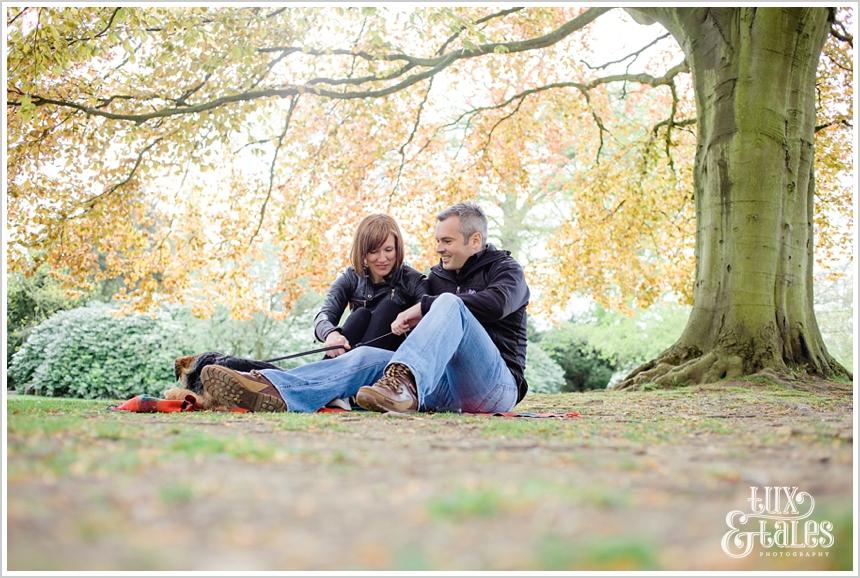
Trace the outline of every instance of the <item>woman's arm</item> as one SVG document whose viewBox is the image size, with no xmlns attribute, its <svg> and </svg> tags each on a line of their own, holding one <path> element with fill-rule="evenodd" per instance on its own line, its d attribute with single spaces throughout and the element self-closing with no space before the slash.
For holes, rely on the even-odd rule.
<svg viewBox="0 0 860 578">
<path fill-rule="evenodd" d="M 350 266 L 344 273 L 340 274 L 332 284 L 314 321 L 314 332 L 317 339 L 323 343 L 332 332 L 341 330 L 338 325 L 351 297 L 354 293 L 357 286 L 358 276 Z"/>
<path fill-rule="evenodd" d="M 419 302 L 423 296 L 429 293 L 429 288 L 427 276 L 411 268 L 407 268 L 405 272 L 407 276 L 405 285 L 407 290 L 408 303 L 411 305 Z"/>
</svg>

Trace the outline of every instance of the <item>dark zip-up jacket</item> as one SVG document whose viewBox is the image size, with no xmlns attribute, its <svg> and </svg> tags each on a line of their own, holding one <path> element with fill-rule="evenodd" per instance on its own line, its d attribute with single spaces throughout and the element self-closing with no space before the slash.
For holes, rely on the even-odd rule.
<svg viewBox="0 0 860 578">
<path fill-rule="evenodd" d="M 387 295 L 404 310 L 418 302 L 428 289 L 426 276 L 407 265 L 403 265 L 393 271 L 378 284 L 373 284 L 369 275 L 359 274 L 350 266 L 333 282 L 314 321 L 314 330 L 316 338 L 323 342 L 332 331 L 339 330 L 340 319 L 348 305 L 352 311 L 359 307 L 366 307 L 372 312 Z"/>
<path fill-rule="evenodd" d="M 443 293 L 453 293 L 458 295 L 469 310 L 482 325 L 499 351 L 503 359 L 515 378 L 518 389 L 518 402 L 522 400 L 528 388 L 524 375 L 527 343 L 526 308 L 531 294 L 525 280 L 523 269 L 517 261 L 511 257 L 509 251 L 499 250 L 489 243 L 484 250 L 470 257 L 458 272 L 444 269 L 440 263 L 432 268 L 428 278 L 430 294 L 421 298 L 422 316 L 429 311 L 436 296 Z"/>
</svg>

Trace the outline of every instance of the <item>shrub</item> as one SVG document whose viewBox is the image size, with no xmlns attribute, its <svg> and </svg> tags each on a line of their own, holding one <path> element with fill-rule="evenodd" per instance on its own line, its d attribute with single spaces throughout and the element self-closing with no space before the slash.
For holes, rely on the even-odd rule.
<svg viewBox="0 0 860 578">
<path fill-rule="evenodd" d="M 7 367 L 11 362 L 12 356 L 22 345 L 34 327 L 58 311 L 70 309 L 81 305 L 82 299 L 67 295 L 58 281 L 51 277 L 46 267 L 29 276 L 11 271 L 8 276 L 7 308 L 6 321 Z M 7 386 L 14 389 L 14 380 L 10 377 Z"/>
<path fill-rule="evenodd" d="M 542 337 L 541 345 L 551 359 L 555 361 L 562 369 L 565 383 L 561 391 L 581 391 L 606 388 L 614 372 L 615 364 L 601 356 L 599 352 L 587 343 L 578 339 L 561 336 L 554 332 L 549 332 Z"/>
<path fill-rule="evenodd" d="M 9 370 L 18 391 L 58 397 L 104 398 L 125 399 L 138 394 L 158 395 L 174 381 L 173 364 L 175 357 L 193 352 L 183 340 L 183 326 L 166 312 L 153 316 L 138 315 L 118 316 L 116 308 L 100 303 L 56 313 L 34 328 L 20 350 L 13 355 Z"/>
<path fill-rule="evenodd" d="M 528 384 L 530 393 L 559 393 L 565 385 L 565 374 L 561 366 L 557 363 L 536 343 L 529 342 L 527 346 L 527 360 L 525 372 L 525 377 Z"/>
</svg>

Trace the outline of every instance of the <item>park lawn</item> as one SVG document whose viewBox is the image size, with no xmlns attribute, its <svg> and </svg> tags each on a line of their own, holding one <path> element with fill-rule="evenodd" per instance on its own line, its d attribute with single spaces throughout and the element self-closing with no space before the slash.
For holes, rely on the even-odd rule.
<svg viewBox="0 0 860 578">
<path fill-rule="evenodd" d="M 229 413 L 135 414 L 108 411 L 109 400 L 72 400 L 10 395 L 7 402 L 8 564 L 10 570 L 398 570 L 851 570 L 853 402 L 851 383 L 799 381 L 783 383 L 757 378 L 702 386 L 638 392 L 601 391 L 527 397 L 518 410 L 581 413 L 574 419 L 520 419 L 450 414 L 383 415 L 358 412 L 347 414 L 233 414 Z M 747 510 L 750 486 L 797 486 L 815 498 L 814 520 L 833 522 L 834 545 L 791 558 L 776 548 L 733 560 L 720 549 L 728 511 Z"/>
</svg>

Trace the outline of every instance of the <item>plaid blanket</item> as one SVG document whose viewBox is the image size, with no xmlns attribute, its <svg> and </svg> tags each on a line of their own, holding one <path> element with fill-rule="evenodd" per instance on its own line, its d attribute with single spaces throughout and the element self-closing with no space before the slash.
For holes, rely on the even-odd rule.
<svg viewBox="0 0 860 578">
<path fill-rule="evenodd" d="M 183 400 L 167 400 L 145 395 L 139 395 L 119 405 L 108 408 L 114 411 L 124 411 L 142 413 L 166 413 L 196 411 L 201 411 L 192 396 L 188 396 Z M 553 418 L 568 419 L 580 417 L 580 412 L 552 413 L 514 412 L 500 412 L 498 413 L 477 413 L 468 415 L 477 415 L 512 418 Z M 323 407 L 317 413 L 352 413 L 347 410 L 339 408 Z M 235 407 L 228 411 L 239 413 L 248 413 L 247 409 Z"/>
<path fill-rule="evenodd" d="M 108 408 L 113 411 L 124 411 L 142 413 L 166 413 L 196 411 L 200 411 L 200 407 L 196 403 L 194 398 L 189 395 L 183 400 L 168 400 L 146 395 L 138 395 L 119 405 Z M 246 409 L 235 407 L 228 411 L 239 413 L 248 413 Z"/>
</svg>

